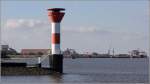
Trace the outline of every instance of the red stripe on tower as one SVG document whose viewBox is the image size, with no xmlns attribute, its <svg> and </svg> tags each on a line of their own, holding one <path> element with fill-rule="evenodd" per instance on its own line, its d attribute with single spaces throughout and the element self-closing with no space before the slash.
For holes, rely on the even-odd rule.
<svg viewBox="0 0 150 84">
<path fill-rule="evenodd" d="M 52 37 L 51 41 L 52 39 L 52 44 L 60 44 L 60 34 L 58 33 L 52 33 Z"/>
<path fill-rule="evenodd" d="M 60 23 L 65 13 L 61 12 L 50 12 L 49 11 L 48 16 L 51 16 L 49 18 L 51 21 L 56 23 Z"/>
</svg>

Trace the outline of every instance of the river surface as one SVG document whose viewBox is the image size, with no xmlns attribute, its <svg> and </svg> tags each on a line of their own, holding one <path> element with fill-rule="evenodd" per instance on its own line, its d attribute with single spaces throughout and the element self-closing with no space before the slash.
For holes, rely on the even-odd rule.
<svg viewBox="0 0 150 84">
<path fill-rule="evenodd" d="M 149 60 L 145 58 L 132 58 L 134 59 L 128 58 L 81 58 L 73 59 L 67 58 L 65 59 L 64 60 L 64 74 L 61 75 L 57 74 L 50 75 L 36 76 L 2 76 L 1 79 L 1 83 L 4 84 L 59 84 L 57 83 L 66 84 L 88 84 L 106 84 L 110 83 L 119 84 L 123 83 L 128 84 L 141 83 L 143 84 L 144 83 L 148 84 L 148 74 L 149 64 Z"/>
</svg>

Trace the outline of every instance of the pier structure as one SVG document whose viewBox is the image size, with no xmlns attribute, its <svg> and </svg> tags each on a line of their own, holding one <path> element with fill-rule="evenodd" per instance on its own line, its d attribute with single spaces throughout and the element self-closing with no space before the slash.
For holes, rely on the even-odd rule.
<svg viewBox="0 0 150 84">
<path fill-rule="evenodd" d="M 64 8 L 51 8 L 49 9 L 48 10 L 48 18 L 50 19 L 51 23 L 51 42 L 52 56 L 50 58 L 50 65 L 51 69 L 55 72 L 63 73 L 63 56 L 61 52 L 60 39 L 60 22 L 62 21 L 63 17 L 65 14 L 64 12 L 61 12 L 65 10 Z"/>
</svg>

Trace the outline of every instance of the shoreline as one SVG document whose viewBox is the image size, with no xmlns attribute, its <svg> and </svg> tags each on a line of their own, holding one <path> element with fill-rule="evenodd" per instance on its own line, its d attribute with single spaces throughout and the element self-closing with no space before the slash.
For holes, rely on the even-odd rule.
<svg viewBox="0 0 150 84">
<path fill-rule="evenodd" d="M 1 75 L 4 76 L 17 76 L 22 75 L 20 76 L 25 75 L 25 76 L 28 75 L 48 75 L 52 74 L 52 70 L 50 68 L 46 68 L 32 67 L 13 67 L 9 66 L 7 67 L 1 67 Z"/>
<path fill-rule="evenodd" d="M 22 63 L 17 63 L 13 62 L 15 63 L 6 63 L 6 65 L 3 65 L 3 63 L 1 63 L 1 75 L 4 76 L 21 76 L 19 75 L 24 76 L 22 75 L 26 76 L 26 75 L 31 76 L 34 75 L 32 76 L 40 75 L 38 76 L 43 75 L 50 75 L 54 73 L 57 73 L 55 72 L 50 68 L 46 68 L 37 66 L 37 65 L 33 67 L 28 67 L 26 64 Z M 135 59 L 149 59 L 147 58 L 132 58 Z M 76 58 L 67 58 L 70 59 L 77 59 L 80 57 Z M 121 58 L 124 59 L 130 59 L 128 58 Z M 114 59 L 118 59 L 120 58 L 116 58 Z M 93 58 L 88 58 L 91 59 Z"/>
</svg>

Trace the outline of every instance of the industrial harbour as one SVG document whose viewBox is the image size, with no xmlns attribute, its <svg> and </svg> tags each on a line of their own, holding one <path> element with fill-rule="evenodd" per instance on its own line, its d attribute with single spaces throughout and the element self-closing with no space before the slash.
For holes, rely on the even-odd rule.
<svg viewBox="0 0 150 84">
<path fill-rule="evenodd" d="M 149 67 L 150 52 L 149 49 L 149 35 L 148 28 L 149 30 L 148 10 L 149 8 L 148 1 L 82 1 L 45 1 L 30 1 L 0 0 L 1 10 L 1 26 L 0 33 L 2 34 L 0 37 L 0 52 L 1 56 L 0 60 L 1 72 L 0 83 L 5 84 L 149 84 L 150 80 Z"/>
<path fill-rule="evenodd" d="M 1 75 L 5 76 L 14 75 L 47 75 L 51 75 L 53 71 L 50 67 L 49 64 L 50 63 L 49 60 L 51 57 L 51 55 L 48 55 L 50 50 L 51 49 L 22 49 L 22 51 L 21 52 L 17 52 L 15 49 L 11 48 L 7 45 L 2 45 L 2 51 L 4 51 L 0 54 L 2 54 L 1 65 Z M 131 62 L 135 60 L 143 60 L 147 59 L 148 61 L 148 57 L 146 56 L 140 56 L 139 54 L 132 56 L 131 56 L 127 54 L 124 55 L 124 54 L 120 56 L 116 55 L 102 54 L 104 55 L 98 54 L 79 54 L 72 49 L 66 49 L 63 54 L 64 58 L 62 59 L 67 60 L 71 59 L 70 60 L 74 61 L 82 59 L 88 60 L 91 59 L 91 60 L 96 59 L 101 59 L 105 60 L 112 59 L 112 61 L 115 60 L 130 60 Z"/>
</svg>

